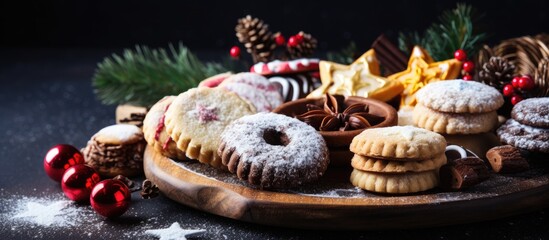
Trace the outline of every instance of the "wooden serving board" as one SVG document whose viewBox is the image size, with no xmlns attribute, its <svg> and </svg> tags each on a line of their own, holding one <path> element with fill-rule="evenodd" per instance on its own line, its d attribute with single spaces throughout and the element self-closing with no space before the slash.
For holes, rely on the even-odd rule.
<svg viewBox="0 0 549 240">
<path fill-rule="evenodd" d="M 311 229 L 365 230 L 376 229 L 400 229 L 439 226 L 474 222 L 499 218 L 544 208 L 549 206 L 549 171 L 544 167 L 536 167 L 524 173 L 509 175 L 492 175 L 490 179 L 470 189 L 460 192 L 443 192 L 437 189 L 419 194 L 399 196 L 372 194 L 353 187 L 348 180 L 351 170 L 343 168 L 331 169 L 316 183 L 287 191 L 267 191 L 256 189 L 237 179 L 233 174 L 221 171 L 193 161 L 177 162 L 161 155 L 148 146 L 144 158 L 145 177 L 156 183 L 164 195 L 182 204 L 214 214 L 243 221 L 267 225 Z"/>
</svg>

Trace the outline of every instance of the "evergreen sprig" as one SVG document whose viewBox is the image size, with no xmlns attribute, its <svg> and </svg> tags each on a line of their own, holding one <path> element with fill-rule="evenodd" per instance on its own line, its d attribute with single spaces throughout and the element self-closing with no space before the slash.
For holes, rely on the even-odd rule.
<svg viewBox="0 0 549 240">
<path fill-rule="evenodd" d="M 200 81 L 210 76 L 227 71 L 223 66 L 217 63 L 203 63 L 181 43 L 176 48 L 170 44 L 168 50 L 160 48 L 158 49 L 151 49 L 146 46 L 136 46 L 135 50 L 125 49 L 121 56 L 114 54 L 110 57 L 106 57 L 103 62 L 99 63 L 92 81 L 97 97 L 105 104 L 125 104 L 127 103 L 142 106 L 150 106 L 163 97 L 169 95 L 176 95 L 189 89 L 197 86 Z"/>
<path fill-rule="evenodd" d="M 454 53 L 458 49 L 462 49 L 466 51 L 469 56 L 475 55 L 479 48 L 481 43 L 486 39 L 487 35 L 478 31 L 478 22 L 482 17 L 482 15 L 478 15 L 475 9 L 470 5 L 458 3 L 455 9 L 444 11 L 439 17 L 437 22 L 432 24 L 422 35 L 417 32 L 399 34 L 399 48 L 405 52 L 410 53 L 411 49 L 414 45 L 419 45 L 426 49 L 435 60 L 439 61 L 452 58 Z"/>
<path fill-rule="evenodd" d="M 327 60 L 338 63 L 343 64 L 350 64 L 356 60 L 357 56 L 357 47 L 355 43 L 356 42 L 351 41 L 348 46 L 338 51 L 328 52 L 326 55 Z"/>
</svg>

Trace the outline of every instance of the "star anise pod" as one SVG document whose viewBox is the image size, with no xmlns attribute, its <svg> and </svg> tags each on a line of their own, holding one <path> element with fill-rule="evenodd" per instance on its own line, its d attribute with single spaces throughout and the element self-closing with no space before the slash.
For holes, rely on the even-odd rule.
<svg viewBox="0 0 549 240">
<path fill-rule="evenodd" d="M 361 103 L 357 103 L 347 107 L 344 111 L 340 112 L 339 110 L 341 105 L 344 105 L 338 101 L 338 98 L 343 99 L 339 96 L 335 97 L 326 93 L 326 98 L 323 107 L 311 104 L 307 105 L 307 112 L 296 117 L 306 123 L 321 131 L 345 131 L 366 128 L 383 121 L 383 117 L 375 115 L 369 113 L 369 109 L 368 105 Z"/>
</svg>

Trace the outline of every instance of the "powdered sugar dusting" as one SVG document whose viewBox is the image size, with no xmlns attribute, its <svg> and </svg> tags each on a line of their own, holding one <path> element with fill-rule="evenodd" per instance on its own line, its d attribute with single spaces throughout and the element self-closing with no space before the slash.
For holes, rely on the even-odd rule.
<svg viewBox="0 0 549 240">
<path fill-rule="evenodd" d="M 128 124 L 118 124 L 114 125 L 108 126 L 102 129 L 97 133 L 96 132 L 96 136 L 101 136 L 101 138 L 116 139 L 117 139 L 122 142 L 125 142 L 130 140 L 136 136 L 137 135 L 142 134 L 142 132 L 140 128 L 134 125 Z"/>
<path fill-rule="evenodd" d="M 503 97 L 499 91 L 492 87 L 475 81 L 453 80 L 448 80 L 444 81 L 439 81 L 431 83 L 419 90 L 416 94 L 417 101 L 425 106 L 438 111 L 444 112 L 463 113 L 463 112 L 476 113 L 493 111 L 502 106 L 504 102 Z"/>
<path fill-rule="evenodd" d="M 513 118 L 518 121 L 525 124 L 545 128 L 549 128 L 549 96 L 544 98 L 532 98 L 526 99 L 518 103 L 513 107 L 512 114 Z"/>
<path fill-rule="evenodd" d="M 272 174 L 275 179 L 292 179 L 298 181 L 307 181 L 318 178 L 325 170 L 328 164 L 327 153 L 327 148 L 324 140 L 320 134 L 312 127 L 296 119 L 288 117 L 283 115 L 271 113 L 259 113 L 257 114 L 243 117 L 237 120 L 227 127 L 221 136 L 222 142 L 225 142 L 227 148 L 235 149 L 235 153 L 240 156 L 240 161 L 247 165 L 254 165 L 263 169 L 263 174 Z M 290 142 L 286 145 L 273 145 L 268 143 L 264 138 L 264 134 L 266 130 L 273 130 L 285 134 Z"/>
<path fill-rule="evenodd" d="M 536 152 L 544 152 L 549 153 L 549 129 L 538 128 L 525 125 L 518 122 L 513 119 L 509 119 L 499 129 L 498 127 L 497 133 L 501 140 L 516 147 Z"/>
</svg>

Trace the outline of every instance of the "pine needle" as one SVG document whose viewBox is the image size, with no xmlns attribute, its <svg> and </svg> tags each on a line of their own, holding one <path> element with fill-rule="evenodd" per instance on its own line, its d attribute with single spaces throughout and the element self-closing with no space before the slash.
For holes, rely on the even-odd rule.
<svg viewBox="0 0 549 240">
<path fill-rule="evenodd" d="M 422 35 L 417 32 L 407 33 L 399 33 L 399 48 L 405 52 L 410 53 L 411 49 L 414 45 L 419 45 L 426 49 L 435 60 L 439 61 L 452 58 L 455 51 L 462 48 L 470 56 L 474 56 L 480 47 L 481 42 L 485 40 L 487 36 L 485 33 L 480 33 L 475 25 L 482 16 L 478 15 L 473 7 L 470 5 L 458 3 L 455 9 L 444 11 L 438 19 L 438 22 L 432 24 Z"/>
<path fill-rule="evenodd" d="M 218 63 L 203 63 L 180 42 L 177 48 L 170 44 L 168 50 L 164 49 L 151 49 L 146 46 L 136 46 L 134 50 L 125 49 L 121 57 L 115 53 L 110 57 L 105 58 L 99 65 L 92 80 L 92 84 L 99 99 L 105 104 L 125 104 L 127 103 L 142 106 L 150 106 L 163 97 L 169 95 L 176 95 L 189 89 L 197 86 L 200 81 L 210 76 L 227 71 L 228 70 Z"/>
</svg>

